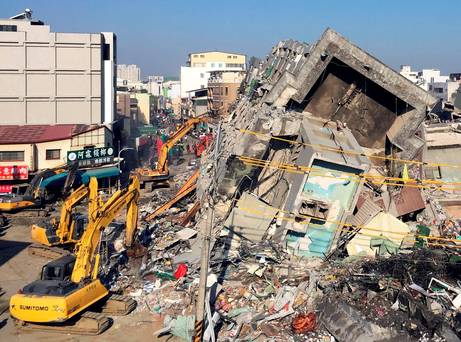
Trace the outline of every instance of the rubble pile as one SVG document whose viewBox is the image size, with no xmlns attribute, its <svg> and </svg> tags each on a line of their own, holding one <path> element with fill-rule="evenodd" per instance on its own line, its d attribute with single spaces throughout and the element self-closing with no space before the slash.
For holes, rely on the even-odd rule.
<svg viewBox="0 0 461 342">
<path fill-rule="evenodd" d="M 441 146 L 439 133 L 459 134 L 449 128 L 424 120 L 435 115 L 436 99 L 329 28 L 314 45 L 289 40 L 278 43 L 264 61 L 254 60 L 242 86 L 242 94 L 229 118 L 219 124 L 213 144 L 202 157 L 195 198 L 167 211 L 152 222 L 144 223 L 140 233 L 141 253 L 131 259 L 112 289 L 130 294 L 140 302 L 138 310 L 146 310 L 164 320 L 164 327 L 157 335 L 169 333 L 187 340 L 192 339 L 203 238 L 209 238 L 211 243 L 205 310 L 207 325 L 204 335 L 205 341 L 408 341 L 457 341 L 461 335 L 459 309 L 461 302 L 459 239 L 460 233 L 459 192 L 455 170 L 433 150 Z M 173 190 L 154 196 L 143 210 L 144 217 L 173 196 Z M 193 207 L 196 199 L 200 201 L 200 210 L 188 227 L 178 225 L 178 218 Z M 211 221 L 211 237 L 203 236 Z M 458 145 L 445 146 L 454 154 Z M 175 184 L 185 183 L 185 176 Z"/>
</svg>

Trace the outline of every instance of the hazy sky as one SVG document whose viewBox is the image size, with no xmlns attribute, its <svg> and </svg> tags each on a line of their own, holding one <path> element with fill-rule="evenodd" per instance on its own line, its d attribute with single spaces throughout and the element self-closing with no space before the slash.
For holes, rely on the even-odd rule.
<svg viewBox="0 0 461 342">
<path fill-rule="evenodd" d="M 264 57 L 277 41 L 290 38 L 307 42 L 315 42 L 326 27 L 331 27 L 393 68 L 398 69 L 401 64 L 410 64 L 416 68 L 440 68 L 444 73 L 461 72 L 461 0 L 430 1 L 422 0 L 357 0 L 353 1 L 331 0 L 258 0 L 211 1 L 169 0 L 109 0 L 0 0 L 0 17 L 8 17 L 20 12 L 25 8 L 32 8 L 34 19 L 39 19 L 50 25 L 53 31 L 68 32 L 91 32 L 114 31 L 118 38 L 118 63 L 139 64 L 143 76 L 155 74 L 171 76 L 179 75 L 179 66 L 185 64 L 188 52 L 219 49 L 243 53 L 249 56 Z"/>
</svg>

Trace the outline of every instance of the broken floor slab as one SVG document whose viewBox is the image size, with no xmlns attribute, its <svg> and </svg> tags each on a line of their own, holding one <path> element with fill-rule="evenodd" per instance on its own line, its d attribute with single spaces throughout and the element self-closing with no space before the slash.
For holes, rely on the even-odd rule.
<svg viewBox="0 0 461 342">
<path fill-rule="evenodd" d="M 252 241 L 261 241 L 278 211 L 277 209 L 270 206 L 260 200 L 255 196 L 246 192 L 244 192 L 238 201 L 236 207 L 234 207 L 224 224 L 225 228 Z"/>
<path fill-rule="evenodd" d="M 280 240 L 286 239 L 288 248 L 296 255 L 325 257 L 329 252 L 339 234 L 346 219 L 354 210 L 363 182 L 359 176 L 368 170 L 370 166 L 369 160 L 361 154 L 362 150 L 349 129 L 332 125 L 323 125 L 317 121 L 304 120 L 302 124 L 299 138 L 300 148 L 294 164 L 306 172 L 289 174 L 291 187 L 284 205 L 284 212 L 293 213 L 295 221 L 283 221 L 274 238 Z M 337 151 L 343 150 L 356 151 L 355 155 L 347 155 Z M 319 207 L 313 211 L 309 209 L 314 201 Z"/>
<path fill-rule="evenodd" d="M 386 137 L 403 151 L 403 156 L 411 158 L 423 144 L 422 140 L 414 139 L 416 131 L 425 118 L 427 111 L 437 103 L 437 99 L 414 84 L 333 30 L 328 28 L 317 43 L 308 48 L 306 43 L 306 52 L 302 55 L 290 54 L 296 67 L 269 78 L 270 87 L 263 100 L 276 106 L 299 107 L 300 111 L 312 113 L 313 116 L 333 121 L 338 120 L 346 123 L 351 128 L 360 144 L 366 147 L 384 148 Z M 285 58 L 278 50 L 274 50 L 272 59 L 276 61 Z M 361 109 L 367 108 L 366 113 Z"/>
<path fill-rule="evenodd" d="M 411 239 L 411 231 L 407 224 L 399 220 L 390 214 L 389 213 L 379 212 L 376 216 L 371 219 L 366 225 L 361 227 L 355 237 L 348 243 L 347 248 L 348 253 L 350 256 L 361 255 L 374 256 L 378 251 L 379 247 L 372 247 L 372 240 L 377 238 L 389 240 L 399 248 L 404 240 L 408 240 Z M 412 240 L 414 241 L 414 236 Z"/>
</svg>

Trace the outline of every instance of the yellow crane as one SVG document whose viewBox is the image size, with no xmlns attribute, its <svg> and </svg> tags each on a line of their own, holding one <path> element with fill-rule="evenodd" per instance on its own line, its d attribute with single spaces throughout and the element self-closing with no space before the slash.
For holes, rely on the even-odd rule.
<svg viewBox="0 0 461 342">
<path fill-rule="evenodd" d="M 123 296 L 111 295 L 99 278 L 99 249 L 102 232 L 126 206 L 126 221 L 125 242 L 127 246 L 131 246 L 137 225 L 138 215 L 139 182 L 137 177 L 132 177 L 128 187 L 118 191 L 101 207 L 96 210 L 80 240 L 76 245 L 76 255 L 66 255 L 43 266 L 40 279 L 33 282 L 23 287 L 20 293 L 12 296 L 10 300 L 10 315 L 16 319 L 18 324 L 26 328 L 41 330 L 61 331 L 68 333 L 91 334 L 99 334 L 110 326 L 110 319 L 104 313 L 123 315 L 128 313 L 136 307 L 136 301 Z M 86 311 L 91 306 L 101 302 L 105 303 L 100 314 Z M 93 177 L 90 182 L 98 182 Z"/>
<path fill-rule="evenodd" d="M 66 249 L 58 248 L 61 247 L 71 247 L 80 240 L 85 228 L 88 223 L 89 218 L 93 217 L 99 201 L 98 194 L 98 182 L 91 182 L 88 186 L 82 185 L 70 194 L 63 203 L 61 209 L 59 222 L 53 217 L 50 222 L 45 221 L 41 224 L 33 224 L 31 227 L 31 237 L 35 244 L 29 245 L 28 250 L 29 254 L 34 255 L 38 255 L 51 258 L 60 256 L 68 253 Z M 73 209 L 88 196 L 88 215 L 73 213 Z"/>
<path fill-rule="evenodd" d="M 204 116 L 201 116 L 190 119 L 174 133 L 162 147 L 158 159 L 157 164 L 155 169 L 147 168 L 138 168 L 133 171 L 134 174 L 138 176 L 142 184 L 150 182 L 161 182 L 169 179 L 168 156 L 168 151 L 181 139 L 196 125 L 199 123 L 208 122 L 208 118 Z"/>
</svg>

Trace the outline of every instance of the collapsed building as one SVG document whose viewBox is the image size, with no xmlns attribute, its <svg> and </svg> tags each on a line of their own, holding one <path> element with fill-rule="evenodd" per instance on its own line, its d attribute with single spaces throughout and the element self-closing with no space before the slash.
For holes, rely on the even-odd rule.
<svg viewBox="0 0 461 342">
<path fill-rule="evenodd" d="M 421 154 L 425 143 L 420 134 L 421 125 L 438 100 L 331 29 L 327 29 L 316 44 L 310 45 L 290 40 L 278 43 L 265 61 L 253 65 L 248 74 L 245 94 L 228 120 L 222 124 L 217 149 L 220 157 L 216 162 L 216 192 L 221 200 L 217 205 L 224 218 L 228 212 L 239 221 L 244 217 L 238 198 L 245 192 L 251 193 L 266 204 L 269 209 L 260 209 L 254 216 L 263 215 L 267 225 L 256 225 L 264 233 L 269 231 L 274 241 L 283 242 L 290 251 L 300 255 L 326 257 L 339 238 L 344 224 L 353 213 L 364 181 L 363 175 L 371 172 L 384 177 L 399 174 L 403 167 L 402 163 L 392 163 L 399 159 L 412 159 Z M 247 232 L 242 222 L 230 222 L 228 218 L 224 227 L 244 236 Z M 202 177 L 198 191 L 209 190 L 211 177 Z M 247 216 L 261 203 L 247 201 Z M 277 217 L 276 227 L 271 231 L 268 226 Z M 208 163 L 215 155 L 209 154 Z M 267 210 L 273 213 L 269 220 Z"/>
<path fill-rule="evenodd" d="M 211 289 L 206 300 L 207 326 L 204 339 L 208 341 L 285 340 L 328 340 L 333 337 L 340 341 L 428 340 L 434 338 L 457 341 L 461 333 L 461 289 L 458 285 L 461 255 L 456 250 L 461 232 L 458 220 L 441 226 L 448 216 L 456 217 L 460 202 L 447 195 L 440 180 L 453 181 L 455 173 L 446 162 L 446 155 L 459 149 L 457 124 L 423 124 L 438 100 L 331 29 L 327 29 L 318 42 L 312 45 L 290 40 L 279 42 L 264 61 L 253 59 L 232 114 L 219 124 L 213 146 L 202 157 L 194 202 L 157 219 L 146 228 L 151 240 L 141 266 L 142 278 L 148 282 L 135 292 L 152 312 L 172 316 L 165 319 L 165 330 L 188 340 L 192 338 L 194 303 L 204 238 L 212 242 L 207 286 Z M 182 211 L 196 212 L 195 222 L 185 227 L 167 220 Z M 175 268 L 184 278 L 172 282 Z M 118 284 L 119 288 L 133 289 L 134 285 Z M 169 277 L 164 270 L 170 272 L 169 285 L 162 282 Z M 457 189 L 449 193 L 457 199 Z M 442 158 L 435 149 L 443 149 Z M 207 226 L 213 229 L 207 237 Z M 444 205 L 451 208 L 443 213 Z M 436 163 L 426 162 L 433 157 Z"/>
</svg>

